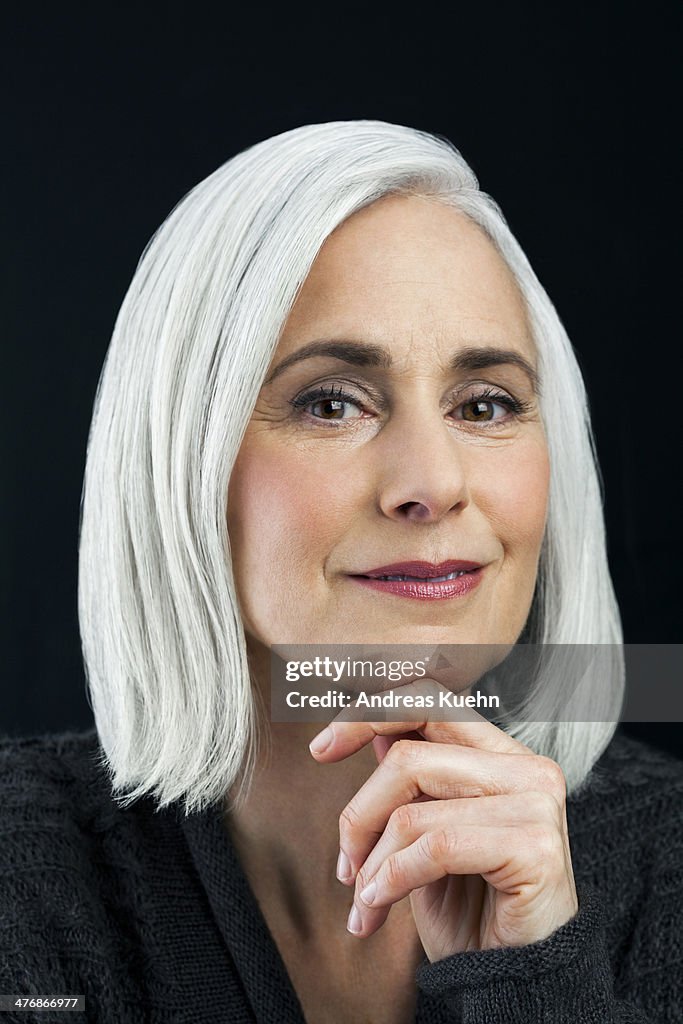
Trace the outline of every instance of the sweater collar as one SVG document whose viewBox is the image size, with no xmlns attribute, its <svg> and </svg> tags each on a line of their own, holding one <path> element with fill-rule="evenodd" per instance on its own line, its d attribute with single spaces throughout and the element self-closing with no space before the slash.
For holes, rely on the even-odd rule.
<svg viewBox="0 0 683 1024">
<path fill-rule="evenodd" d="M 181 823 L 195 866 L 208 897 L 215 918 L 241 979 L 258 1024 L 271 1024 L 276 1020 L 281 1024 L 306 1024 L 303 1011 L 282 959 L 246 877 L 223 820 L 221 808 L 215 806 L 203 812 L 183 817 Z"/>
</svg>

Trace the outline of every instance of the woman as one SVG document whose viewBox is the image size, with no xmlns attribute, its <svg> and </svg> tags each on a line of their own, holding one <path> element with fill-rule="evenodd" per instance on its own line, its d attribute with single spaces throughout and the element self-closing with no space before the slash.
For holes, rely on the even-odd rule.
<svg viewBox="0 0 683 1024">
<path fill-rule="evenodd" d="M 599 485 L 583 383 L 563 326 L 498 210 L 450 142 L 377 120 L 304 126 L 258 144 L 221 166 L 178 205 L 146 248 L 117 321 L 95 402 L 82 501 L 78 611 L 96 732 L 5 744 L 7 906 L 3 992 L 84 994 L 88 1020 L 329 1022 L 658 1021 L 680 1019 L 681 767 L 673 758 L 614 734 L 623 695 L 622 632 L 607 565 Z M 591 697 L 592 721 L 564 721 L 537 711 L 562 701 L 562 673 L 530 679 L 523 716 L 505 731 L 474 712 L 467 721 L 280 723 L 267 720 L 273 644 L 598 644 L 608 653 Z"/>
</svg>

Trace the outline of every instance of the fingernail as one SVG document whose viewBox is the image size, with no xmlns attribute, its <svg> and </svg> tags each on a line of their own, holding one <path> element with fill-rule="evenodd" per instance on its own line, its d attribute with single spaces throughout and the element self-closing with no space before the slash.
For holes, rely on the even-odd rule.
<svg viewBox="0 0 683 1024">
<path fill-rule="evenodd" d="M 342 849 L 340 849 L 336 870 L 337 878 L 341 881 L 347 881 L 352 875 L 351 865 L 348 857 Z"/>
<path fill-rule="evenodd" d="M 377 893 L 377 883 L 373 879 L 360 893 L 360 898 L 365 904 L 371 905 Z"/>
<path fill-rule="evenodd" d="M 312 753 L 321 753 L 329 747 L 333 739 L 333 731 L 328 727 L 327 727 L 315 737 L 309 745 L 309 748 Z"/>
<path fill-rule="evenodd" d="M 361 916 L 357 908 L 354 904 L 349 915 L 347 926 L 347 930 L 353 934 L 360 934 L 362 927 L 362 923 Z"/>
</svg>

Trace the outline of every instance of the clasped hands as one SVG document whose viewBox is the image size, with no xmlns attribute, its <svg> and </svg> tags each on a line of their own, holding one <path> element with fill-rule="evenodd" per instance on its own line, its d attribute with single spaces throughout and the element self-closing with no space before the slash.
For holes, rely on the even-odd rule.
<svg viewBox="0 0 683 1024">
<path fill-rule="evenodd" d="M 371 742 L 379 764 L 340 815 L 340 852 L 337 873 L 341 882 L 356 889 L 347 927 L 354 934 L 365 938 L 381 928 L 393 904 L 409 895 L 412 913 L 426 956 L 432 962 L 458 952 L 528 944 L 543 939 L 575 915 L 578 908 L 567 830 L 565 778 L 558 763 L 539 755 L 469 708 L 460 721 L 352 722 L 335 719 L 311 742 L 311 753 L 320 764 L 341 761 Z"/>
</svg>

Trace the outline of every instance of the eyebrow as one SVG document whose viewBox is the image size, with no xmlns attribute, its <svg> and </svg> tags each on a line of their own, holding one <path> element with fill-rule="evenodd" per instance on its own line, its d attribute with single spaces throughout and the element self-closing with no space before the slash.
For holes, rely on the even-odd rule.
<svg viewBox="0 0 683 1024">
<path fill-rule="evenodd" d="M 270 384 L 282 373 L 292 365 L 306 359 L 323 356 L 335 358 L 353 365 L 379 367 L 389 370 L 393 365 L 390 351 L 379 345 L 349 341 L 317 340 L 306 345 L 287 356 L 274 368 L 264 384 Z M 530 362 L 515 350 L 504 349 L 493 346 L 468 346 L 454 355 L 449 364 L 450 371 L 467 371 L 483 369 L 493 366 L 506 364 L 516 366 L 526 374 L 535 393 L 539 392 L 540 383 L 538 374 Z"/>
</svg>

